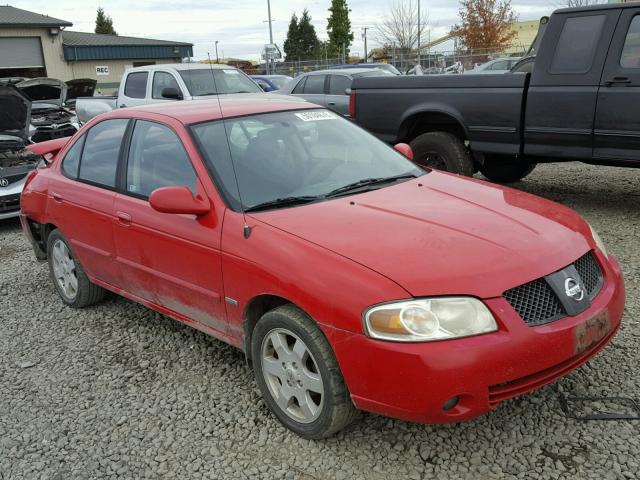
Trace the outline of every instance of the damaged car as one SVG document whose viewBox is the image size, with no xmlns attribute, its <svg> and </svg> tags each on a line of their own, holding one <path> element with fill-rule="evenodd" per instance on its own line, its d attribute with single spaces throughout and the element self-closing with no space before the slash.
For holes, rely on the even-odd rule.
<svg viewBox="0 0 640 480">
<path fill-rule="evenodd" d="M 63 81 L 52 78 L 33 78 L 14 85 L 32 101 L 29 137 L 35 143 L 71 136 L 78 130 L 78 122 L 74 111 L 66 108 L 65 103 L 67 96 L 68 85 Z"/>
<path fill-rule="evenodd" d="M 0 85 L 0 220 L 18 216 L 20 212 L 20 196 L 27 176 L 30 171 L 36 168 L 41 158 L 24 149 L 29 143 L 29 120 L 31 113 L 31 101 L 19 89 L 12 85 Z"/>
</svg>

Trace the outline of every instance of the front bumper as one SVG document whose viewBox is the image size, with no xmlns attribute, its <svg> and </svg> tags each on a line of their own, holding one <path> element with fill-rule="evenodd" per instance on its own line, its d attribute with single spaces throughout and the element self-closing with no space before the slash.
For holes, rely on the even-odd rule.
<svg viewBox="0 0 640 480">
<path fill-rule="evenodd" d="M 25 184 L 26 174 L 24 178 L 4 188 L 0 187 L 0 220 L 17 217 L 20 213 L 20 195 Z"/>
<path fill-rule="evenodd" d="M 601 350 L 613 337 L 620 326 L 624 305 L 624 283 L 619 265 L 613 257 L 606 259 L 598 252 L 597 256 L 604 274 L 604 285 L 589 309 L 574 317 L 568 317 L 539 327 L 528 327 L 503 297 L 484 300 L 501 326 L 498 332 L 455 340 L 408 344 L 375 340 L 364 335 L 331 328 L 325 330 L 335 352 L 356 408 L 388 416 L 421 423 L 448 423 L 468 420 L 490 411 L 503 401 L 527 393 L 550 383 L 579 367 Z M 585 327 L 594 321 L 605 326 L 598 335 L 585 338 Z M 450 401 L 457 396 L 457 402 Z"/>
</svg>

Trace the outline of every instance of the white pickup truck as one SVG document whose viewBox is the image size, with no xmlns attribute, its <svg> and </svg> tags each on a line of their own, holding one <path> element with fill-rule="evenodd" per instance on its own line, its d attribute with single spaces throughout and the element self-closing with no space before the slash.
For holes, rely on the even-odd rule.
<svg viewBox="0 0 640 480">
<path fill-rule="evenodd" d="M 181 64 L 165 64 L 132 68 L 124 73 L 117 96 L 80 97 L 76 101 L 76 112 L 79 122 L 83 124 L 99 114 L 119 108 L 180 100 L 194 100 L 205 99 L 220 94 L 251 93 L 262 93 L 263 91 L 252 79 L 237 68 L 226 65 L 214 64 L 183 63 Z"/>
</svg>

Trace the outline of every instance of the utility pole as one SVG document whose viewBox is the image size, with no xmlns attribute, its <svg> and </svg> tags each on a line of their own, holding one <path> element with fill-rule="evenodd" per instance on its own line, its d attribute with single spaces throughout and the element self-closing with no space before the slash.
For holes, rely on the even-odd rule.
<svg viewBox="0 0 640 480">
<path fill-rule="evenodd" d="M 215 44 L 216 60 L 216 64 L 219 64 L 218 47 L 218 45 L 219 41 L 217 40 L 216 39 Z"/>
<path fill-rule="evenodd" d="M 418 59 L 418 64 L 420 64 L 421 57 L 420 53 L 421 35 L 421 23 L 420 0 L 417 0 L 417 5 L 418 27 L 417 41 Z"/>
<path fill-rule="evenodd" d="M 363 30 L 364 46 L 364 63 L 368 63 L 368 58 L 367 39 L 367 30 L 371 27 L 363 27 L 362 30 Z"/>
<path fill-rule="evenodd" d="M 274 44 L 273 43 L 272 22 L 270 4 L 270 0 L 267 0 L 268 12 L 269 35 L 270 42 L 269 40 L 270 45 Z M 268 49 L 266 57 L 267 69 L 267 73 L 270 74 L 271 72 L 272 67 L 271 63 L 272 61 L 271 56 L 270 49 Z"/>
</svg>

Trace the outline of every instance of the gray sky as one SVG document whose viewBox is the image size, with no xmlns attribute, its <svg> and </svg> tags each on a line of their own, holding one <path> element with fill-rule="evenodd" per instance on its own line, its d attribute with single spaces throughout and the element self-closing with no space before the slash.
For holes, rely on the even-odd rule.
<svg viewBox="0 0 640 480">
<path fill-rule="evenodd" d="M 81 31 L 93 31 L 96 9 L 100 4 L 113 19 L 116 31 L 123 35 L 182 41 L 194 43 L 194 56 L 198 59 L 206 58 L 208 51 L 214 57 L 213 41 L 219 40 L 219 53 L 229 57 L 246 58 L 256 60 L 264 44 L 268 42 L 268 24 L 262 22 L 268 18 L 266 0 L 174 0 L 170 2 L 151 0 L 111 0 L 102 2 L 90 0 L 4 0 L 13 6 L 67 20 L 74 24 L 71 29 Z M 304 8 L 308 8 L 320 39 L 326 39 L 326 21 L 331 0 L 272 0 L 271 5 L 272 10 L 274 41 L 282 48 L 291 14 L 295 11 L 299 15 Z M 368 34 L 368 48 L 376 47 L 375 26 L 385 15 L 393 0 L 347 0 L 352 11 L 350 15 L 354 37 L 352 52 L 362 55 L 364 51 L 361 30 L 365 26 L 375 27 Z M 457 20 L 458 4 L 455 0 L 422 0 L 421 9 L 427 11 L 433 39 L 445 33 Z M 520 20 L 532 20 L 550 14 L 553 9 L 562 4 L 562 0 L 512 0 L 512 4 Z"/>
</svg>

